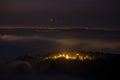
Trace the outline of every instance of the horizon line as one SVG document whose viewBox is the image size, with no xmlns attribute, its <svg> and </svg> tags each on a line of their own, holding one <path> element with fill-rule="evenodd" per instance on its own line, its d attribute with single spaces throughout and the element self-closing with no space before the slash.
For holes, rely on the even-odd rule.
<svg viewBox="0 0 120 80">
<path fill-rule="evenodd" d="M 56 26 L 58 25 L 54 26 L 56 25 L 52 26 L 54 25 L 46 25 L 34 26 L 30 26 L 20 25 L 16 26 L 16 25 L 11 26 L 13 25 L 7 26 L 9 25 L 5 26 L 7 25 L 0 25 L 0 29 L 63 29 L 67 30 L 72 29 L 78 29 L 91 30 L 99 30 L 112 31 L 120 31 L 120 28 L 113 28 L 109 27 L 111 28 L 107 27 L 102 28 L 104 27 L 93 27 L 89 26 L 91 27 L 85 26 L 72 26 L 60 25 Z"/>
</svg>

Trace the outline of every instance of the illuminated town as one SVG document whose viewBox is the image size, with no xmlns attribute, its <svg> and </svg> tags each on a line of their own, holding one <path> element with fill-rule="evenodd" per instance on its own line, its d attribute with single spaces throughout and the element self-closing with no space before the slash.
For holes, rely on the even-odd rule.
<svg viewBox="0 0 120 80">
<path fill-rule="evenodd" d="M 91 55 L 87 54 L 80 53 L 76 53 L 66 52 L 67 53 L 63 53 L 55 54 L 44 58 L 47 59 L 51 59 L 55 60 L 58 59 L 63 58 L 67 60 L 78 60 L 82 61 L 87 60 L 91 60 L 95 59 L 95 57 Z"/>
</svg>

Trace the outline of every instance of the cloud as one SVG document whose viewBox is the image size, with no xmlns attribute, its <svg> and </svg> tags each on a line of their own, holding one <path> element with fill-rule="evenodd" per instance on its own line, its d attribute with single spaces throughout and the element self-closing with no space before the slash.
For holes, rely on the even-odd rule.
<svg viewBox="0 0 120 80">
<path fill-rule="evenodd" d="M 94 40 L 90 39 L 92 40 L 81 40 L 79 44 L 80 45 L 83 47 L 87 48 L 88 49 L 112 49 L 110 50 L 114 49 L 118 49 L 116 48 L 120 47 L 120 42 L 118 41 L 110 41 L 98 40 Z"/>
<path fill-rule="evenodd" d="M 5 35 L 0 35 L 0 39 L 3 40 L 7 41 L 11 41 L 24 40 L 29 40 L 34 39 L 32 40 L 37 39 L 42 39 L 42 37 L 38 36 L 34 35 L 36 36 L 32 35 L 34 36 L 23 36 L 13 35 L 9 35 L 3 34 Z"/>
<path fill-rule="evenodd" d="M 80 43 L 79 40 L 80 39 L 67 38 L 69 39 L 57 39 L 53 40 L 56 41 L 56 42 L 61 44 L 67 47 L 71 47 L 75 46 Z"/>
<path fill-rule="evenodd" d="M 37 44 L 44 42 L 43 43 L 45 44 L 40 44 L 42 45 L 38 47 L 41 47 L 41 48 L 43 47 L 47 44 L 49 44 L 46 42 L 51 42 L 51 47 L 53 43 L 54 44 L 58 44 L 55 46 L 63 46 L 65 48 L 69 48 L 69 49 L 73 48 L 77 48 L 92 49 L 96 49 L 94 50 L 99 49 L 104 49 L 115 50 L 119 48 L 120 48 L 120 42 L 118 39 L 117 41 L 111 40 L 102 39 L 88 38 L 78 38 L 66 37 L 66 38 L 59 36 L 61 37 L 57 38 L 50 36 L 52 37 L 48 36 L 46 36 L 42 35 L 44 36 L 38 35 L 25 36 L 21 35 L 22 36 L 15 35 L 11 35 L 5 34 L 7 35 L 0 35 L 0 39 L 6 41 L 10 42 L 17 41 L 19 44 L 19 41 L 24 43 L 22 44 L 25 45 L 24 42 L 24 40 L 26 44 L 27 43 L 29 43 L 30 40 L 30 44 L 30 45 L 35 44 L 36 44 L 37 41 L 39 43 Z M 39 46 L 37 45 L 38 46 L 33 45 L 33 47 L 37 47 Z M 28 46 L 29 44 L 27 44 Z"/>
<path fill-rule="evenodd" d="M 120 52 L 120 41 L 113 41 L 105 40 L 91 39 L 59 39 L 55 41 L 61 44 L 67 49 L 72 50 L 70 49 L 75 49 L 82 50 L 80 49 L 95 51 L 100 51 L 115 52 Z"/>
</svg>

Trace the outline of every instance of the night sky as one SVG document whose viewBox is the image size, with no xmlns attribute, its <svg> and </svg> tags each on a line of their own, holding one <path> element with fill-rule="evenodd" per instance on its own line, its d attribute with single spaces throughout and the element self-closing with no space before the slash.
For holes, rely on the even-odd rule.
<svg viewBox="0 0 120 80">
<path fill-rule="evenodd" d="M 43 25 L 67 25 L 72 26 L 70 25 L 89 26 L 102 27 L 119 28 L 120 24 L 120 11 L 119 0 L 0 0 L 0 24 L 1 26 L 6 25 L 33 25 L 31 26 L 38 25 L 36 26 Z"/>
</svg>

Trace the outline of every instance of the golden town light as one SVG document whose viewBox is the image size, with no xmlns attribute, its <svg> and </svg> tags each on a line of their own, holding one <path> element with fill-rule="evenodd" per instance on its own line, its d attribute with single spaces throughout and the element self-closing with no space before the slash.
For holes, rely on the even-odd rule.
<svg viewBox="0 0 120 80">
<path fill-rule="evenodd" d="M 69 60 L 78 60 L 82 61 L 87 60 L 93 60 L 94 58 L 94 57 L 87 54 L 76 53 L 72 53 L 68 52 L 70 53 L 65 53 L 55 54 L 44 58 L 47 59 L 51 59 L 55 60 L 61 58 L 63 58 Z"/>
</svg>

